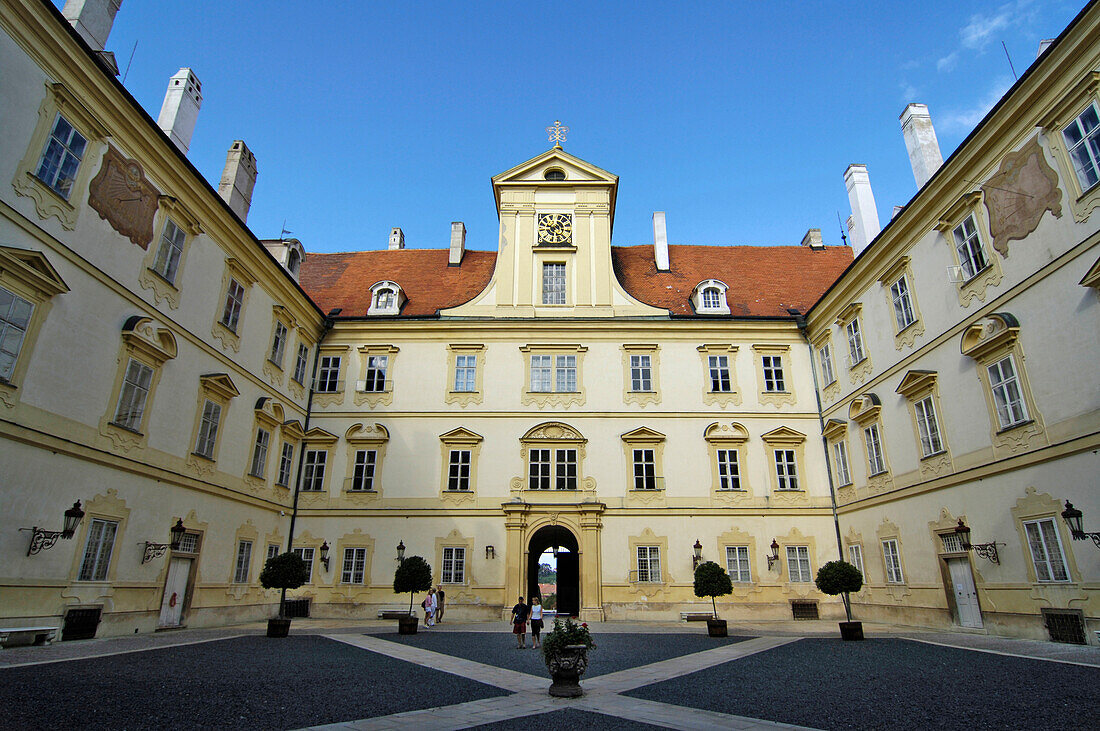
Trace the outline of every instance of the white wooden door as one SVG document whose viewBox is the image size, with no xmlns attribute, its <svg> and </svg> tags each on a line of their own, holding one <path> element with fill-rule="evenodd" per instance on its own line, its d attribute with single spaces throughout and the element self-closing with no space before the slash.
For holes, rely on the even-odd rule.
<svg viewBox="0 0 1100 731">
<path fill-rule="evenodd" d="M 969 560 L 965 558 L 946 559 L 949 566 L 957 609 L 959 614 L 959 621 L 961 626 L 971 628 L 983 628 L 983 623 Z"/>
<path fill-rule="evenodd" d="M 192 558 L 172 557 L 169 566 L 158 625 L 160 627 L 176 627 L 180 625 L 184 598 L 186 591 L 191 568 Z"/>
</svg>

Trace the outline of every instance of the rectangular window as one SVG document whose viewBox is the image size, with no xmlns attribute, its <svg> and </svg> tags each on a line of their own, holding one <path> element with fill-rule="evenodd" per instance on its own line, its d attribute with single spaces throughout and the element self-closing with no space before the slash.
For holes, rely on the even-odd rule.
<svg viewBox="0 0 1100 731">
<path fill-rule="evenodd" d="M 293 552 L 301 558 L 307 567 L 308 573 L 307 580 L 303 583 L 308 584 L 312 584 L 312 575 L 314 555 L 315 550 L 311 547 L 307 547 L 303 548 L 294 548 Z"/>
<path fill-rule="evenodd" d="M 448 478 L 448 491 L 470 491 L 470 480 L 471 450 L 451 450 L 449 455 Z"/>
<path fill-rule="evenodd" d="M 282 446 L 279 461 L 279 465 L 275 484 L 284 487 L 288 487 L 293 463 L 294 446 L 290 443 L 284 442 Z"/>
<path fill-rule="evenodd" d="M 726 554 L 727 570 L 732 581 L 736 582 L 747 583 L 751 582 L 751 576 L 749 562 L 749 554 L 747 546 L 726 546 Z"/>
<path fill-rule="evenodd" d="M 16 361 L 22 346 L 33 310 L 33 304 L 0 286 L 0 380 L 7 381 L 12 377 Z"/>
<path fill-rule="evenodd" d="M 58 115 L 45 147 L 36 175 L 43 182 L 65 199 L 69 199 L 75 179 L 86 145 L 86 139 L 69 124 L 62 115 Z"/>
<path fill-rule="evenodd" d="M 529 489 L 536 490 L 550 490 L 551 472 L 550 449 L 531 449 L 529 453 Z"/>
<path fill-rule="evenodd" d="M 280 546 L 277 544 L 269 544 L 267 549 L 267 553 L 266 560 L 268 561 L 273 558 L 279 555 L 279 550 Z"/>
<path fill-rule="evenodd" d="M 900 553 L 896 539 L 883 540 L 882 543 L 887 582 L 890 583 L 904 583 L 904 577 L 902 571 L 900 560 Z"/>
<path fill-rule="evenodd" d="M 847 451 L 846 442 L 843 441 L 833 442 L 833 450 L 836 476 L 838 485 L 842 486 L 851 484 L 851 479 Z"/>
<path fill-rule="evenodd" d="M 863 565 L 862 550 L 860 544 L 850 544 L 848 547 L 848 554 L 849 560 L 848 562 L 854 566 L 862 573 L 864 572 Z"/>
<path fill-rule="evenodd" d="M 270 356 L 269 360 L 281 369 L 282 367 L 285 347 L 288 333 L 286 326 L 281 322 L 276 322 Z"/>
<path fill-rule="evenodd" d="M 531 355 L 531 392 L 548 392 L 552 391 L 551 372 L 552 356 L 548 355 Z"/>
<path fill-rule="evenodd" d="M 341 583 L 346 584 L 364 584 L 365 573 L 366 548 L 346 548 L 344 552 L 344 557 L 341 578 Z"/>
<path fill-rule="evenodd" d="M 765 387 L 765 391 L 772 392 L 781 392 L 786 391 L 781 356 L 763 356 L 762 358 Z"/>
<path fill-rule="evenodd" d="M 1004 429 L 1027 421 L 1028 417 L 1012 356 L 1009 356 L 991 365 L 987 369 L 1000 428 Z"/>
<path fill-rule="evenodd" d="M 145 404 L 148 396 L 154 369 L 136 360 L 130 359 L 128 363 L 115 414 L 114 423 L 130 430 L 138 431 L 141 425 Z"/>
<path fill-rule="evenodd" d="M 974 216 L 969 216 L 953 229 L 953 234 L 956 249 L 964 278 L 969 280 L 985 269 L 988 265 L 978 234 Z"/>
<path fill-rule="evenodd" d="M 962 553 L 966 551 L 962 546 L 961 536 L 953 531 L 949 533 L 944 533 L 939 535 L 943 547 L 943 551 L 949 553 Z"/>
<path fill-rule="evenodd" d="M 477 355 L 457 355 L 456 358 L 454 388 L 455 392 L 476 392 L 476 367 Z"/>
<path fill-rule="evenodd" d="M 922 455 L 926 457 L 943 451 L 943 446 L 932 396 L 928 396 L 914 403 L 914 408 L 921 445 Z"/>
<path fill-rule="evenodd" d="M 896 323 L 899 332 L 915 322 L 914 310 L 906 277 L 902 275 L 890 288 Z"/>
<path fill-rule="evenodd" d="M 637 570 L 639 582 L 652 582 L 661 583 L 660 550 L 659 546 L 637 546 Z"/>
<path fill-rule="evenodd" d="M 1091 104 L 1062 132 L 1082 191 L 1087 191 L 1100 180 L 1100 163 L 1100 117 L 1095 104 Z"/>
<path fill-rule="evenodd" d="M 1062 582 L 1069 581 L 1069 576 L 1056 526 L 1052 518 L 1023 522 L 1033 563 L 1036 573 L 1037 580 L 1041 582 Z"/>
<path fill-rule="evenodd" d="M 717 463 L 719 478 L 719 490 L 741 490 L 740 486 L 738 452 L 736 449 L 717 449 Z"/>
<path fill-rule="evenodd" d="M 308 348 L 303 344 L 299 344 L 297 351 L 295 366 L 293 376 L 293 380 L 300 384 L 304 385 L 304 382 L 308 359 Z"/>
<path fill-rule="evenodd" d="M 464 570 L 465 556 L 465 547 L 443 547 L 443 559 L 441 573 L 441 583 L 460 584 L 465 583 L 465 574 Z"/>
<path fill-rule="evenodd" d="M 234 574 L 234 583 L 248 583 L 252 545 L 252 541 L 239 541 Z"/>
<path fill-rule="evenodd" d="M 199 533 L 185 532 L 181 539 L 179 547 L 175 552 L 184 553 L 189 553 L 193 554 L 198 552 L 199 542 Z"/>
<path fill-rule="evenodd" d="M 869 468 L 869 474 L 872 476 L 885 472 L 886 470 L 878 424 L 872 424 L 864 430 L 866 440 Z"/>
<path fill-rule="evenodd" d="M 651 355 L 630 355 L 631 382 L 631 391 L 636 392 L 652 392 L 651 364 Z"/>
<path fill-rule="evenodd" d="M 195 453 L 208 459 L 213 459 L 215 444 L 220 421 L 222 406 L 215 402 L 206 399 L 204 406 L 195 447 Z"/>
<path fill-rule="evenodd" d="M 154 263 L 153 270 L 168 282 L 174 284 L 185 241 L 185 232 L 169 219 L 164 227 Z"/>
<path fill-rule="evenodd" d="M 554 450 L 554 459 L 551 463 L 551 449 L 530 449 L 529 454 L 529 489 L 536 490 L 549 490 L 552 482 L 556 490 L 577 490 L 577 462 L 576 449 L 560 449 Z"/>
<path fill-rule="evenodd" d="M 728 356 L 720 355 L 712 355 L 708 357 L 708 362 L 711 384 L 711 392 L 730 392 L 732 389 L 728 360 Z"/>
<path fill-rule="evenodd" d="M 305 460 L 303 480 L 301 489 L 304 491 L 322 491 L 324 482 L 324 475 L 328 454 L 327 450 L 307 450 L 305 453 Z"/>
<path fill-rule="evenodd" d="M 654 450 L 650 449 L 633 449 L 634 490 L 652 490 L 656 489 L 655 463 Z"/>
<path fill-rule="evenodd" d="M 788 574 L 790 582 L 812 582 L 811 570 L 807 546 L 788 546 L 786 549 L 788 569 Z"/>
<path fill-rule="evenodd" d="M 316 391 L 323 393 L 334 393 L 340 390 L 339 378 L 341 366 L 341 356 L 322 356 L 318 372 L 316 384 Z"/>
<path fill-rule="evenodd" d="M 774 452 L 774 457 L 778 482 L 778 490 L 798 490 L 799 488 L 796 467 L 796 456 L 794 450 L 776 449 Z"/>
<path fill-rule="evenodd" d="M 846 331 L 849 348 L 850 365 L 855 365 L 861 362 L 866 358 L 865 354 L 861 330 L 858 318 L 848 323 L 846 327 Z"/>
<path fill-rule="evenodd" d="M 831 348 L 831 344 L 827 343 L 818 350 L 819 359 L 822 372 L 822 384 L 827 385 L 832 384 L 836 380 L 832 361 Z"/>
<path fill-rule="evenodd" d="M 566 276 L 564 263 L 543 263 L 543 272 L 542 301 L 543 305 L 566 305 Z"/>
<path fill-rule="evenodd" d="M 577 490 L 577 457 L 575 449 L 557 449 L 555 456 L 555 466 L 556 476 L 555 486 L 557 490 Z"/>
<path fill-rule="evenodd" d="M 270 437 L 270 433 L 264 429 L 258 429 L 252 458 L 252 462 L 249 474 L 254 477 L 262 479 L 264 477 Z"/>
<path fill-rule="evenodd" d="M 555 374 L 556 391 L 572 393 L 577 391 L 577 382 L 576 355 L 556 355 Z"/>
<path fill-rule="evenodd" d="M 87 542 L 79 576 L 81 581 L 105 581 L 113 550 L 113 545 L 118 526 L 117 522 L 97 519 L 93 519 L 89 527 Z"/>
<path fill-rule="evenodd" d="M 235 279 L 230 279 L 229 285 L 227 290 L 223 312 L 220 323 L 231 331 L 236 332 L 243 303 L 245 290 L 243 286 Z"/>
<path fill-rule="evenodd" d="M 382 355 L 372 355 L 367 357 L 367 361 L 363 389 L 364 392 L 383 392 L 387 391 L 387 384 L 388 356 Z"/>
<path fill-rule="evenodd" d="M 356 450 L 351 490 L 356 491 L 370 491 L 374 489 L 373 485 L 376 466 L 377 450 Z"/>
</svg>

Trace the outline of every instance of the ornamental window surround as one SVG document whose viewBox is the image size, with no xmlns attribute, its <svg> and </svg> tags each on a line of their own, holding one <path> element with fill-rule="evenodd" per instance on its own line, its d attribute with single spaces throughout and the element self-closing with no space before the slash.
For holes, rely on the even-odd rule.
<svg viewBox="0 0 1100 731">
<path fill-rule="evenodd" d="M 582 376 L 583 357 L 588 348 L 578 345 L 562 345 L 540 344 L 520 346 L 526 365 L 526 388 L 521 400 L 523 404 L 556 405 L 566 406 L 575 403 L 582 406 L 585 398 Z"/>
<path fill-rule="evenodd" d="M 382 470 L 386 448 L 389 438 L 388 430 L 381 424 L 355 423 L 346 430 L 344 438 L 348 446 L 347 451 L 346 477 L 343 482 L 344 493 L 356 495 L 361 500 L 370 500 L 381 494 Z"/>
<path fill-rule="evenodd" d="M 1067 196 L 1076 221 L 1083 222 L 1096 207 L 1100 206 L 1100 168 L 1100 94 L 1100 72 L 1088 71 L 1064 97 L 1050 108 L 1039 123 L 1061 172 L 1060 178 L 1065 182 Z"/>
<path fill-rule="evenodd" d="M 252 447 L 245 479 L 266 481 L 268 459 L 272 452 L 273 437 L 283 420 L 284 412 L 283 407 L 268 397 L 261 397 L 257 400 L 254 410 L 254 422 Z"/>
<path fill-rule="evenodd" d="M 27 371 L 34 342 L 46 318 L 53 297 L 70 290 L 43 253 L 0 245 L 0 402 L 13 406 L 17 396 L 16 390 Z"/>
<path fill-rule="evenodd" d="M 853 400 L 849 407 L 849 418 L 857 423 L 863 432 L 863 442 L 869 478 L 887 474 L 889 470 L 882 434 L 881 423 L 881 400 L 875 393 L 866 393 Z"/>
<path fill-rule="evenodd" d="M 659 348 L 657 344 L 647 344 L 629 343 L 621 346 L 623 369 L 623 404 L 631 403 L 643 406 L 649 403 L 661 403 L 659 371 Z"/>
<path fill-rule="evenodd" d="M 1055 518 L 1052 517 L 1022 522 L 1027 541 L 1028 548 L 1037 581 L 1043 583 L 1068 582 L 1071 580 Z"/>
<path fill-rule="evenodd" d="M 524 476 L 512 478 L 512 491 L 536 490 L 548 499 L 553 495 L 572 494 L 579 490 L 594 491 L 594 480 L 583 476 L 583 463 L 587 441 L 576 429 L 561 422 L 547 422 L 533 427 L 520 439 L 524 462 Z"/>
<path fill-rule="evenodd" d="M 407 299 L 402 289 L 397 283 L 390 280 L 384 280 L 374 284 L 370 287 L 371 297 L 371 303 L 367 313 L 368 316 L 397 316 Z"/>
<path fill-rule="evenodd" d="M 796 583 L 803 583 L 813 581 L 808 546 L 786 546 L 786 554 L 788 574 L 788 581 Z"/>
<path fill-rule="evenodd" d="M 250 290 L 257 280 L 251 275 L 241 262 L 234 258 L 226 258 L 221 290 L 224 294 L 219 308 L 212 335 L 220 341 L 223 346 L 239 353 L 240 347 L 240 334 L 243 328 L 242 320 L 246 309 Z"/>
<path fill-rule="evenodd" d="M 132 315 L 124 324 L 122 332 L 122 344 L 118 360 L 120 365 L 109 401 L 109 410 L 100 423 L 100 433 L 109 438 L 119 447 L 144 446 L 148 421 L 164 363 L 177 356 L 177 345 L 174 335 L 166 328 L 158 328 L 150 318 Z M 191 444 L 195 443 L 193 431 Z"/>
<path fill-rule="evenodd" d="M 975 301 L 985 301 L 987 288 L 998 285 L 1002 280 L 1003 274 L 998 258 L 991 254 L 989 243 L 992 239 L 988 223 L 983 190 L 977 190 L 963 195 L 942 214 L 935 226 L 950 250 L 953 264 L 949 269 L 948 280 L 954 283 L 960 305 L 967 308 Z"/>
<path fill-rule="evenodd" d="M 79 132 L 59 113 L 50 133 L 35 176 L 66 201 L 70 199 L 77 172 L 82 160 L 87 144 L 86 138 Z"/>
<path fill-rule="evenodd" d="M 913 347 L 916 338 L 924 334 L 925 329 L 915 297 L 912 286 L 914 279 L 909 256 L 901 256 L 889 266 L 879 279 L 888 300 L 890 310 L 893 314 L 892 321 L 895 338 L 895 346 L 899 351 L 904 347 Z"/>
<path fill-rule="evenodd" d="M 922 460 L 947 452 L 939 415 L 938 375 L 935 371 L 919 370 L 909 370 L 905 375 L 895 391 L 904 397 L 908 403 Z"/>
<path fill-rule="evenodd" d="M 761 436 L 770 451 L 773 465 L 772 474 L 772 486 L 774 491 L 784 493 L 793 493 L 806 491 L 800 479 L 801 465 L 804 461 L 804 448 L 806 436 L 788 427 L 782 426 Z"/>
<path fill-rule="evenodd" d="M 836 419 L 830 419 L 824 424 L 823 435 L 829 446 L 830 454 L 832 458 L 832 466 L 837 487 L 844 487 L 852 484 L 847 441 L 847 422 Z"/>
<path fill-rule="evenodd" d="M 775 344 L 756 344 L 751 347 L 755 356 L 757 381 L 760 385 L 758 395 L 759 402 L 766 404 L 779 405 L 785 403 L 793 404 L 795 400 L 792 385 L 786 373 L 785 362 L 790 356 L 790 346 Z"/>
<path fill-rule="evenodd" d="M 386 344 L 372 344 L 358 347 L 359 361 L 359 378 L 356 382 L 354 400 L 356 405 L 367 405 L 373 407 L 381 405 L 392 405 L 394 386 L 394 374 L 399 348 Z"/>
<path fill-rule="evenodd" d="M 836 378 L 833 363 L 833 359 L 831 346 L 831 342 L 825 342 L 817 348 L 817 353 L 821 369 L 822 376 L 821 380 L 824 387 L 836 382 Z"/>
<path fill-rule="evenodd" d="M 458 504 L 475 495 L 477 484 L 477 464 L 483 437 L 463 427 L 459 427 L 440 435 L 441 453 L 442 460 L 440 493 L 442 499 Z"/>
<path fill-rule="evenodd" d="M 193 457 L 200 457 L 210 462 L 216 461 L 223 430 L 221 427 L 232 399 L 239 395 L 239 391 L 228 374 L 222 373 L 214 373 L 201 375 L 198 403 L 198 417 L 192 440 L 193 450 L 188 459 L 192 464 L 196 464 Z"/>
<path fill-rule="evenodd" d="M 663 451 L 666 438 L 664 434 L 643 426 L 625 433 L 621 435 L 627 464 L 630 465 L 629 484 L 628 491 L 663 491 L 665 487 L 663 473 Z"/>
<path fill-rule="evenodd" d="M 742 424 L 735 422 L 727 423 L 715 422 L 704 430 L 704 439 L 708 445 L 712 478 L 712 493 L 721 496 L 732 497 L 749 495 L 748 471 L 746 461 L 746 447 L 749 437 L 748 431 Z"/>
<path fill-rule="evenodd" d="M 886 579 L 887 583 L 904 584 L 905 580 L 900 558 L 900 549 L 896 538 L 891 538 L 881 541 L 884 560 Z"/>
<path fill-rule="evenodd" d="M 702 400 L 705 405 L 741 405 L 742 395 L 739 391 L 736 366 L 738 346 L 727 344 L 706 344 L 696 347 L 701 356 L 702 374 Z"/>
<path fill-rule="evenodd" d="M 486 348 L 484 344 L 464 343 L 448 345 L 448 370 L 450 374 L 448 381 L 448 389 L 444 395 L 444 401 L 461 407 L 482 402 L 484 396 L 482 387 Z"/>
<path fill-rule="evenodd" d="M 166 218 L 153 264 L 152 270 L 174 287 L 186 240 L 186 232 L 170 218 Z"/>
<path fill-rule="evenodd" d="M 697 284 L 693 290 L 690 300 L 696 314 L 715 315 L 727 315 L 731 313 L 726 296 L 728 287 L 724 282 L 714 279 L 708 279 Z"/>
<path fill-rule="evenodd" d="M 862 303 L 856 302 L 846 306 L 838 316 L 836 323 L 844 332 L 848 350 L 847 364 L 850 371 L 869 360 L 863 339 L 861 321 Z"/>
</svg>

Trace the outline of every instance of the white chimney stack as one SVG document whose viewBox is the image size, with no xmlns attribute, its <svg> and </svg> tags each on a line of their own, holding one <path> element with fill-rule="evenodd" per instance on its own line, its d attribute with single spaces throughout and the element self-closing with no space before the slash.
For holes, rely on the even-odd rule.
<svg viewBox="0 0 1100 731">
<path fill-rule="evenodd" d="M 397 250 L 404 249 L 405 244 L 404 235 L 402 229 L 398 227 L 394 227 L 391 231 L 388 248 L 390 250 Z"/>
<path fill-rule="evenodd" d="M 942 155 L 927 106 L 923 104 L 910 103 L 899 117 L 901 122 L 904 139 L 918 190 L 923 187 L 943 163 Z"/>
<path fill-rule="evenodd" d="M 866 165 L 860 164 L 851 164 L 845 172 L 844 177 L 852 212 L 852 216 L 850 229 L 853 252 L 857 255 L 869 244 L 880 231 L 879 219 Z"/>
<path fill-rule="evenodd" d="M 114 19 L 123 0 L 67 0 L 62 10 L 62 14 L 89 46 L 95 51 L 103 51 L 108 37 L 112 28 Z"/>
<path fill-rule="evenodd" d="M 669 271 L 670 268 L 666 226 L 665 212 L 653 212 L 654 249 L 655 265 L 657 271 Z"/>
<path fill-rule="evenodd" d="M 170 80 L 163 104 L 158 119 L 158 125 L 171 139 L 183 153 L 187 153 L 202 101 L 201 84 L 190 68 L 181 68 Z"/>
<path fill-rule="evenodd" d="M 257 176 L 257 167 L 255 157 L 242 140 L 236 140 L 228 151 L 225 165 L 218 190 L 219 194 L 242 221 L 246 221 Z"/>
<path fill-rule="evenodd" d="M 448 262 L 448 266 L 458 266 L 461 264 L 465 250 L 466 230 L 463 222 L 452 222 L 451 227 L 451 235 Z"/>
<path fill-rule="evenodd" d="M 804 236 L 800 245 L 809 247 L 812 250 L 821 250 L 825 248 L 822 237 L 821 230 L 817 228 L 810 228 Z"/>
</svg>

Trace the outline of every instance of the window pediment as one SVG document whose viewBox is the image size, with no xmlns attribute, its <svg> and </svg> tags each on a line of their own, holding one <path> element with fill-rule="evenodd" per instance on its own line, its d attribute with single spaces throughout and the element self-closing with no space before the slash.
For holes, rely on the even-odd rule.
<svg viewBox="0 0 1100 731">
<path fill-rule="evenodd" d="M 274 428 L 284 421 L 284 410 L 281 404 L 267 396 L 262 396 L 257 399 L 254 409 L 256 420 L 270 428 Z"/>
<path fill-rule="evenodd" d="M 785 426 L 781 426 L 761 436 L 762 441 L 770 445 L 795 445 L 803 443 L 806 439 L 806 435 L 795 430 Z"/>
<path fill-rule="evenodd" d="M 305 432 L 300 421 L 296 420 L 289 420 L 282 423 L 282 431 L 284 436 L 291 439 L 300 440 L 305 436 Z"/>
<path fill-rule="evenodd" d="M 483 441 L 483 436 L 462 427 L 458 427 L 439 436 L 440 441 L 449 445 L 472 445 L 477 444 Z"/>
<path fill-rule="evenodd" d="M 1100 259 L 1098 259 L 1089 269 L 1088 271 L 1079 283 L 1081 286 L 1090 287 L 1099 291 L 1100 291 Z"/>
<path fill-rule="evenodd" d="M 239 395 L 239 391 L 228 374 L 224 373 L 212 373 L 200 375 L 200 385 L 203 390 L 215 394 L 226 401 Z"/>
<path fill-rule="evenodd" d="M 0 245 L 0 275 L 10 276 L 38 292 L 45 298 L 70 291 L 68 287 L 57 271 L 43 254 L 39 252 Z"/>
<path fill-rule="evenodd" d="M 932 390 L 936 384 L 938 376 L 937 372 L 925 370 L 910 370 L 905 375 L 896 389 L 896 393 L 911 399 L 918 395 L 923 394 Z"/>
<path fill-rule="evenodd" d="M 853 302 L 846 306 L 838 315 L 836 321 L 836 325 L 843 327 L 857 318 L 861 313 L 863 305 L 859 302 Z"/>
<path fill-rule="evenodd" d="M 1020 327 L 1018 320 L 1011 313 L 993 313 L 967 328 L 962 335 L 961 344 L 961 353 L 976 360 L 980 360 L 992 352 L 1001 350 L 1012 346 L 1018 338 Z"/>
<path fill-rule="evenodd" d="M 159 366 L 168 360 L 176 357 L 178 350 L 175 337 L 168 328 L 156 328 L 151 318 L 134 315 L 127 320 L 122 329 L 122 337 L 128 349 L 144 355 L 153 361 Z"/>
<path fill-rule="evenodd" d="M 977 190 L 963 195 L 957 200 L 941 215 L 934 228 L 950 240 L 951 231 L 968 214 L 978 208 L 982 202 L 984 195 L 982 190 Z"/>
<path fill-rule="evenodd" d="M 339 440 L 338 436 L 319 427 L 315 427 L 304 433 L 304 440 L 310 444 L 333 445 Z"/>
<path fill-rule="evenodd" d="M 877 418 L 881 410 L 881 400 L 875 393 L 868 393 L 862 395 L 854 400 L 849 407 L 849 418 L 854 421 L 861 424 L 865 424 Z"/>
<path fill-rule="evenodd" d="M 746 442 L 749 438 L 749 434 L 747 429 L 741 424 L 737 422 L 733 422 L 726 424 L 715 422 L 706 427 L 704 431 L 704 440 L 711 442 Z"/>
<path fill-rule="evenodd" d="M 901 256 L 885 271 L 879 279 L 880 284 L 884 286 L 889 287 L 905 273 L 910 263 L 910 257 L 906 256 Z"/>
<path fill-rule="evenodd" d="M 350 426 L 345 433 L 345 440 L 351 444 L 379 444 L 388 442 L 389 435 L 388 431 L 384 425 L 377 423 L 370 425 L 365 425 L 361 423 L 357 423 Z"/>
<path fill-rule="evenodd" d="M 835 440 L 844 437 L 847 432 L 847 422 L 836 419 L 829 419 L 825 424 L 823 428 L 823 435 L 829 440 Z"/>
<path fill-rule="evenodd" d="M 588 441 L 576 430 L 572 427 L 560 422 L 546 422 L 531 428 L 520 440 L 525 443 L 534 442 L 570 442 L 583 444 Z"/>
<path fill-rule="evenodd" d="M 665 441 L 665 435 L 647 427 L 642 426 L 621 435 L 621 439 L 625 442 L 629 443 L 652 444 Z"/>
</svg>

